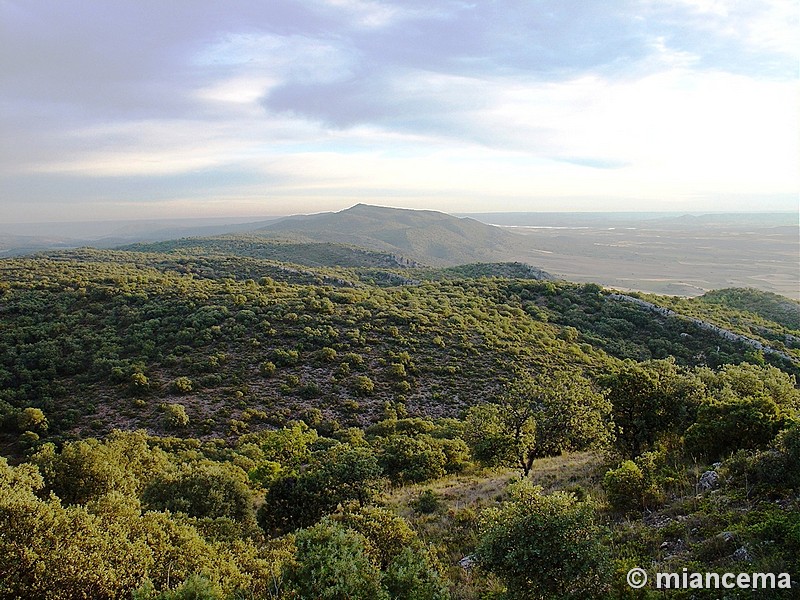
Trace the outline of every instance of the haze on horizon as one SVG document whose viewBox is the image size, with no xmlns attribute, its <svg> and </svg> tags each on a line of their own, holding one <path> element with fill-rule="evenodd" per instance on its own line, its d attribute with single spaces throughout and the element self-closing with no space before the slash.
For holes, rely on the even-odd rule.
<svg viewBox="0 0 800 600">
<path fill-rule="evenodd" d="M 553 0 L 495 3 L 344 0 L 275 0 L 268 3 L 226 4 L 205 1 L 133 2 L 3 0 L 0 9 L 0 223 L 272 215 L 341 210 L 358 202 L 459 213 L 517 211 L 797 211 L 800 186 L 798 140 L 798 4 L 790 0 L 727 2 L 723 0 L 622 0 L 611 4 Z"/>
</svg>

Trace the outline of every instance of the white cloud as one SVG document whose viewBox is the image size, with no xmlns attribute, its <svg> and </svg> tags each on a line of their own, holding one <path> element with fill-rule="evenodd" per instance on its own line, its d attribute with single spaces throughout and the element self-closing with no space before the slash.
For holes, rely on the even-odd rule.
<svg viewBox="0 0 800 600">
<path fill-rule="evenodd" d="M 579 15 L 540 13 L 535 3 L 515 5 L 424 4 L 358 0 L 320 0 L 290 5 L 264 3 L 249 19 L 220 12 L 215 20 L 201 14 L 184 29 L 185 13 L 177 9 L 160 22 L 144 54 L 132 42 L 151 30 L 125 26 L 111 4 L 104 4 L 103 21 L 82 23 L 89 17 L 62 9 L 71 26 L 58 28 L 49 11 L 31 2 L 24 18 L 5 10 L 21 30 L 1 41 L 0 78 L 2 177 L 44 175 L 72 178 L 73 202 L 80 198 L 80 181 L 90 190 L 115 177 L 155 188 L 160 178 L 186 178 L 200 171 L 222 182 L 234 171 L 248 174 L 226 188 L 195 187 L 199 201 L 249 205 L 261 194 L 318 203 L 405 195 L 408 202 L 473 203 L 473 209 L 495 197 L 519 203 L 530 197 L 589 197 L 652 198 L 668 203 L 678 198 L 719 193 L 796 193 L 798 186 L 798 78 L 786 78 L 786 56 L 797 56 L 797 7 L 794 1 L 642 0 L 630 14 L 619 9 L 597 14 L 603 23 L 585 27 Z M 175 197 L 190 203 L 189 183 Z M 174 43 L 165 36 L 172 30 L 181 34 Z M 68 194 L 54 185 L 51 197 Z"/>
</svg>

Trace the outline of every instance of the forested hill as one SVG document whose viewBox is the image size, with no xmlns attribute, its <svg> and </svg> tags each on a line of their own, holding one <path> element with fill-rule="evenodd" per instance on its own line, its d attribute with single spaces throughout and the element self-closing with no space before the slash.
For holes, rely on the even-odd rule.
<svg viewBox="0 0 800 600">
<path fill-rule="evenodd" d="M 255 232 L 267 236 L 285 236 L 292 235 L 316 241 L 339 242 L 406 256 L 425 264 L 436 265 L 451 265 L 475 262 L 489 262 L 508 259 L 513 255 L 519 255 L 519 237 L 498 227 L 484 224 L 470 218 L 460 218 L 436 211 L 399 209 L 358 204 L 350 208 L 334 213 L 324 213 L 307 216 L 293 216 L 268 225 Z"/>
<path fill-rule="evenodd" d="M 796 587 L 800 563 L 800 391 L 797 386 L 800 343 L 792 303 L 753 291 L 729 290 L 691 300 L 632 294 L 624 298 L 597 285 L 556 281 L 534 266 L 515 263 L 420 266 L 391 251 L 364 250 L 335 243 L 225 236 L 182 240 L 111 251 L 84 248 L 0 261 L 0 598 L 177 600 L 191 597 L 211 600 L 323 598 L 469 600 L 484 598 L 631 598 L 624 575 L 636 564 L 655 572 L 774 573 L 782 587 Z M 786 355 L 762 351 L 719 329 L 747 337 Z"/>
<path fill-rule="evenodd" d="M 745 313 L 694 300 L 673 307 L 680 313 L 714 319 L 784 350 L 795 362 L 759 352 L 678 317 L 665 317 L 632 304 L 615 301 L 597 285 L 549 281 L 541 271 L 520 264 L 467 266 L 445 269 L 310 268 L 257 258 L 264 249 L 241 244 L 241 240 L 210 239 L 146 246 L 173 250 L 169 253 L 79 250 L 2 262 L 2 342 L 7 350 L 0 360 L 0 397 L 8 414 L 29 407 L 43 408 L 50 422 L 49 436 L 72 436 L 106 432 L 117 427 L 169 432 L 162 405 L 180 405 L 188 412 L 188 430 L 198 435 L 227 435 L 282 422 L 315 411 L 332 422 L 362 424 L 379 416 L 386 402 L 400 402 L 413 414 L 455 416 L 472 404 L 492 397 L 517 371 L 571 368 L 597 377 L 625 360 L 673 359 L 680 365 L 719 365 L 742 362 L 769 363 L 795 374 L 800 353 L 799 332 L 759 317 L 758 328 L 746 328 Z M 344 263 L 391 261 L 388 256 L 342 247 Z M 332 246 L 324 244 L 310 256 L 324 255 Z M 206 256 L 197 250 L 216 250 Z"/>
</svg>

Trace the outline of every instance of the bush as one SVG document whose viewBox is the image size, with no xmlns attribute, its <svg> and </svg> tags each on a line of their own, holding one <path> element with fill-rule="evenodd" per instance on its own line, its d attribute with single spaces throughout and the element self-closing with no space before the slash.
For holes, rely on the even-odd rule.
<svg viewBox="0 0 800 600">
<path fill-rule="evenodd" d="M 441 509 L 443 505 L 438 495 L 430 489 L 424 489 L 413 503 L 413 508 L 417 513 L 426 514 L 432 514 L 437 512 Z"/>
<path fill-rule="evenodd" d="M 48 423 L 44 413 L 41 409 L 28 407 L 21 411 L 17 416 L 17 426 L 20 431 L 31 432 L 45 432 L 48 428 Z"/>
<path fill-rule="evenodd" d="M 380 581 L 381 575 L 377 567 L 369 558 L 365 550 L 366 541 L 362 535 L 333 522 L 324 521 L 312 527 L 299 531 L 296 537 L 297 551 L 294 564 L 287 572 L 287 585 L 298 598 L 321 598 L 334 599 L 341 598 L 371 600 L 386 600 L 388 596 Z"/>
<path fill-rule="evenodd" d="M 162 409 L 164 412 L 164 419 L 165 425 L 169 428 L 174 429 L 186 427 L 189 424 L 190 420 L 183 405 L 176 403 L 170 403 L 168 404 L 162 404 Z"/>
<path fill-rule="evenodd" d="M 489 509 L 483 512 L 480 522 L 481 537 L 475 553 L 480 565 L 498 576 L 506 585 L 511 598 L 586 598 L 604 595 L 606 551 L 602 538 L 602 530 L 596 523 L 594 506 L 590 503 L 577 501 L 573 495 L 562 492 L 545 495 L 541 494 L 541 489 L 524 480 L 510 487 L 511 497 L 502 507 Z"/>
<path fill-rule="evenodd" d="M 136 372 L 131 375 L 130 380 L 130 385 L 133 391 L 146 391 L 149 387 L 149 380 L 142 372 Z"/>
<path fill-rule="evenodd" d="M 297 350 L 291 350 L 275 349 L 273 356 L 274 363 L 280 366 L 289 366 L 296 365 L 299 360 L 299 354 Z"/>
<path fill-rule="evenodd" d="M 168 510 L 174 512 L 182 512 L 192 517 L 228 518 L 244 523 L 255 524 L 255 512 L 252 492 L 249 487 L 247 474 L 240 468 L 230 463 L 219 463 L 208 460 L 181 465 L 175 472 L 165 474 L 154 481 L 145 489 L 142 495 L 143 502 L 152 510 Z"/>
<path fill-rule="evenodd" d="M 630 510 L 641 509 L 654 503 L 658 497 L 658 491 L 637 463 L 627 459 L 618 468 L 607 471 L 603 480 L 603 486 L 609 502 L 614 509 L 625 512 Z"/>
<path fill-rule="evenodd" d="M 263 376 L 267 377 L 271 377 L 275 374 L 276 370 L 276 365 L 271 361 L 266 361 L 259 364 L 259 371 Z"/>
<path fill-rule="evenodd" d="M 368 377 L 363 375 L 361 376 L 357 376 L 354 381 L 354 389 L 359 395 L 366 396 L 370 395 L 374 392 L 375 386 L 374 382 Z"/>
<path fill-rule="evenodd" d="M 444 475 L 447 458 L 438 444 L 428 436 L 411 437 L 396 435 L 381 443 L 379 458 L 380 463 L 388 477 L 393 481 L 397 483 L 419 482 L 438 478 Z"/>
<path fill-rule="evenodd" d="M 325 347 L 318 351 L 318 357 L 320 361 L 325 362 L 332 362 L 337 358 L 337 353 L 335 349 L 329 347 Z"/>
<path fill-rule="evenodd" d="M 719 459 L 739 449 L 753 449 L 765 447 L 773 438 L 783 423 L 779 406 L 768 396 L 762 394 L 740 398 L 733 397 L 722 400 L 710 400 L 701 405 L 698 410 L 697 421 L 686 431 L 685 442 L 688 450 L 712 459 Z"/>
<path fill-rule="evenodd" d="M 769 492 L 786 489 L 800 489 L 800 425 L 795 423 L 790 427 L 782 431 L 776 436 L 772 448 L 754 453 L 749 453 L 741 449 L 723 464 L 726 470 L 743 485 L 745 481 L 751 485 L 755 484 L 760 487 L 762 491 Z"/>
<path fill-rule="evenodd" d="M 181 394 L 186 394 L 191 392 L 193 388 L 193 384 L 192 380 L 187 377 L 183 376 L 179 377 L 173 381 L 172 386 L 174 391 Z"/>
</svg>

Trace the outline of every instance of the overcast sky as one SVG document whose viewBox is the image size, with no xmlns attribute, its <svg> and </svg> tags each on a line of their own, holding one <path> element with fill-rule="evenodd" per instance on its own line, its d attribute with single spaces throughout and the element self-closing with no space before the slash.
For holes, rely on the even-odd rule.
<svg viewBox="0 0 800 600">
<path fill-rule="evenodd" d="M 342 209 L 358 202 L 449 211 L 684 210 L 798 210 L 798 3 L 794 0 L 424 0 L 276 0 L 229 2 L 162 0 L 0 0 L 0 222 L 236 215 L 272 215 Z"/>
</svg>

